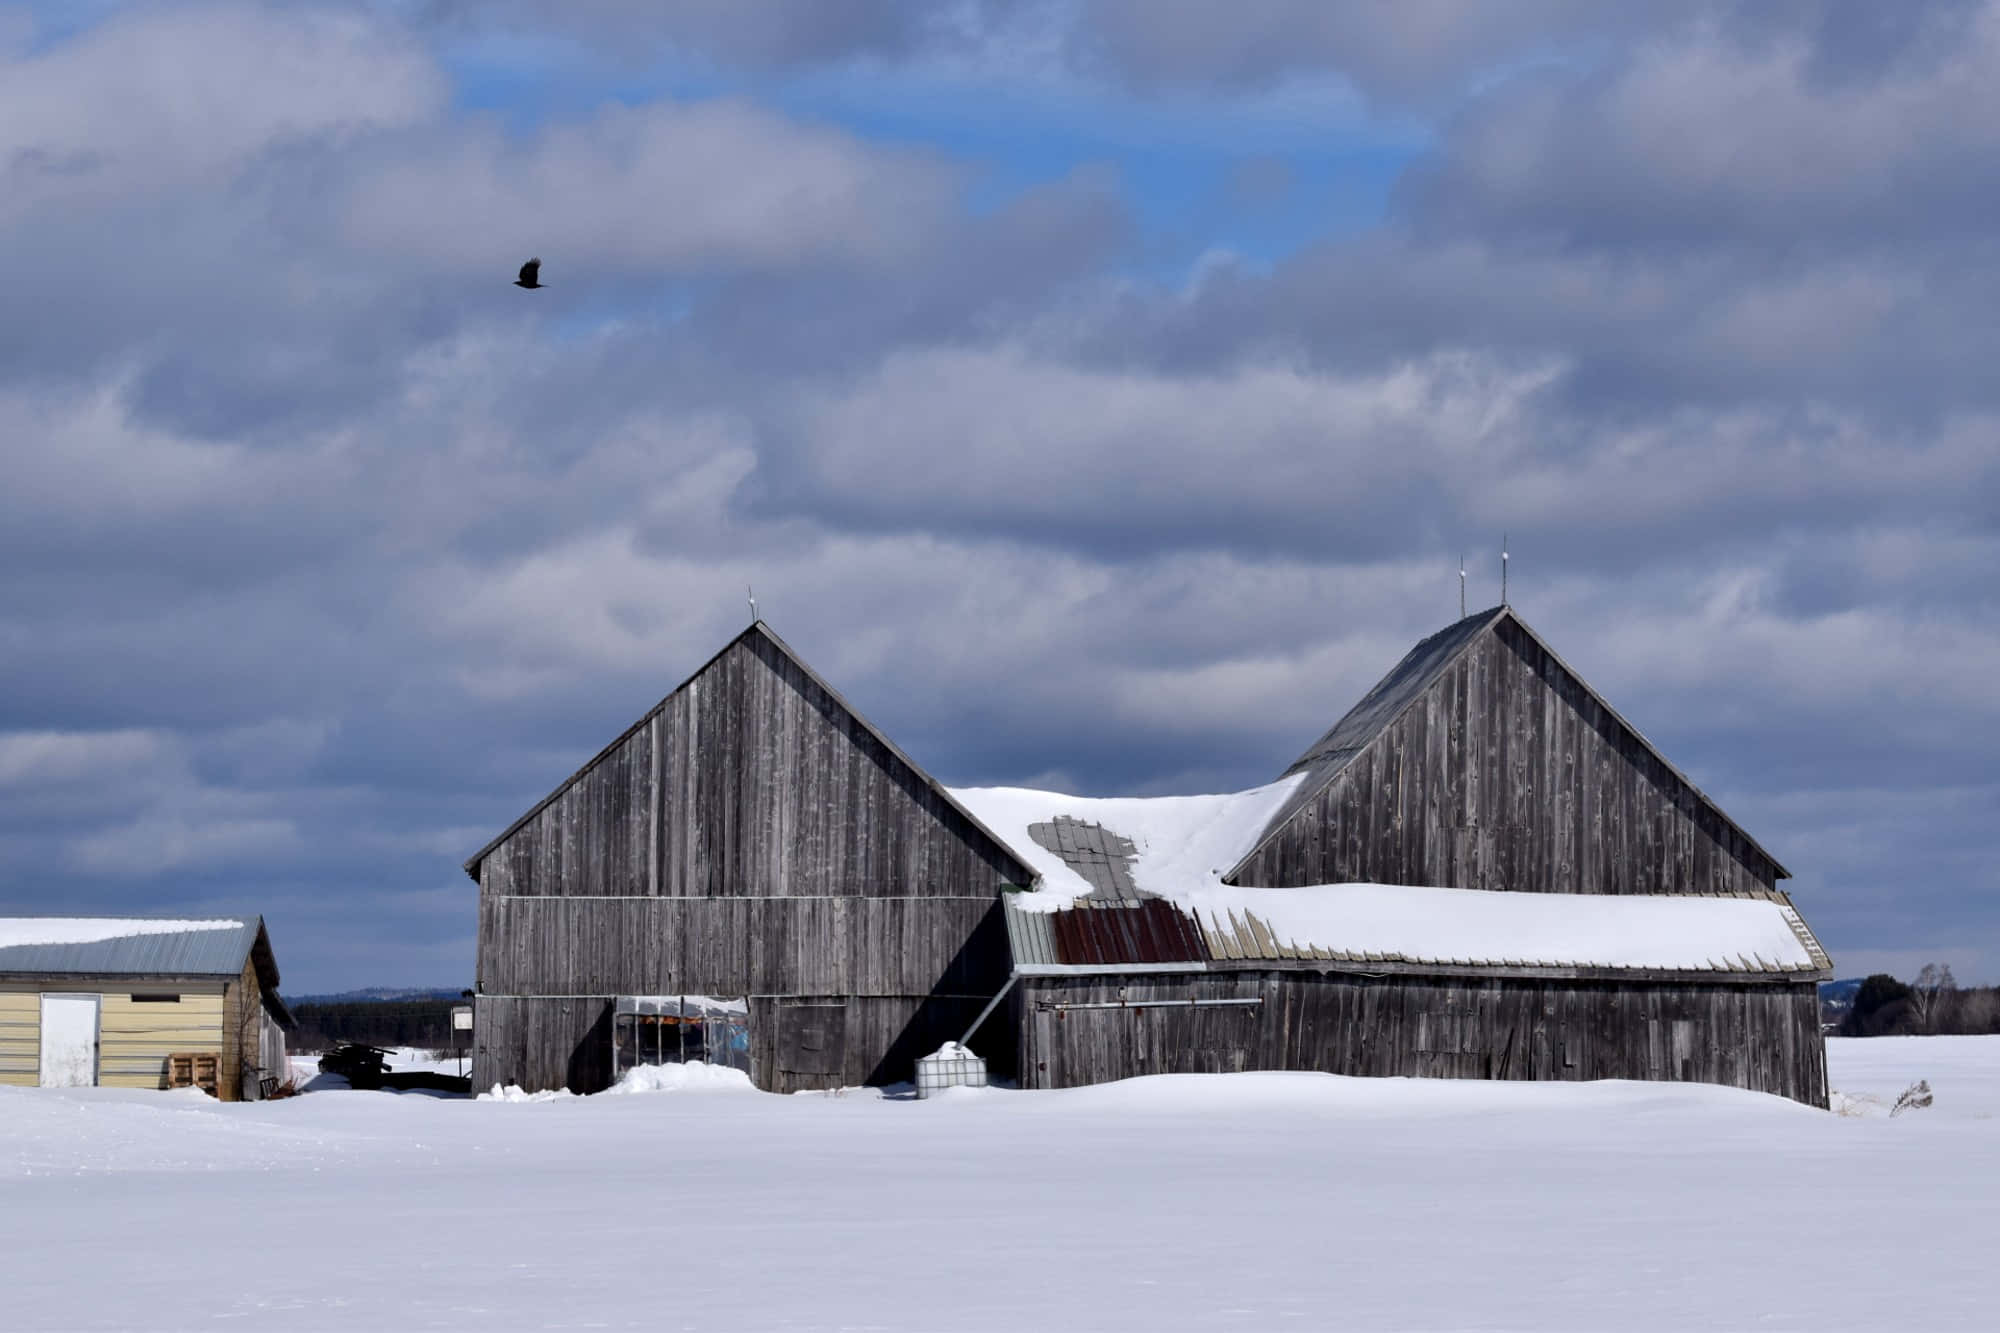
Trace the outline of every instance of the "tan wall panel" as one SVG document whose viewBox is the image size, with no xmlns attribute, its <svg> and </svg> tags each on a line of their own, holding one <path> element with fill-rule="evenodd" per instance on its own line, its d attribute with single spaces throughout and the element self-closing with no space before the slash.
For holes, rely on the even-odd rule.
<svg viewBox="0 0 2000 1333">
<path fill-rule="evenodd" d="M 0 983 L 0 1085 L 33 1086 L 38 1083 L 39 1035 L 39 989 L 16 984 Z"/>
<path fill-rule="evenodd" d="M 177 991 L 182 997 L 178 1003 L 134 1002 L 130 981 L 120 981 L 121 991 L 104 990 L 100 1015 L 100 1086 L 156 1089 L 164 1085 L 166 1057 L 172 1052 L 221 1050 L 223 1003 L 220 984 L 206 984 L 199 989 L 184 983 Z M 173 987 L 137 987 L 143 993 L 177 993 Z"/>
<path fill-rule="evenodd" d="M 222 1050 L 223 982 L 143 983 L 130 978 L 78 978 L 52 982 L 0 981 L 0 1085 L 34 1086 L 38 1084 L 40 997 L 43 992 L 99 995 L 99 1086 L 162 1088 L 167 1054 L 183 1051 L 218 1051 Z M 133 1002 L 132 993 L 176 993 L 182 997 L 178 1003 Z"/>
</svg>

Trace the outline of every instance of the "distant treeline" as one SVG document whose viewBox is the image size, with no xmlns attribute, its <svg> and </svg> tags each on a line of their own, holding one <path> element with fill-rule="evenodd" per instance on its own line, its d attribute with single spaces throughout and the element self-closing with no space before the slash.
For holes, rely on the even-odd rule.
<svg viewBox="0 0 2000 1333">
<path fill-rule="evenodd" d="M 1863 980 L 1839 1023 L 1839 1034 L 1849 1036 L 1983 1034 L 2000 1032 L 2000 987 L 1957 987 L 1948 965 L 1926 965 L 1914 984 L 1906 984 L 1887 974 L 1872 975 Z"/>
<path fill-rule="evenodd" d="M 342 1042 L 356 1042 L 385 1047 L 408 1046 L 443 1050 L 452 1048 L 449 1020 L 450 1009 L 466 1001 L 448 998 L 429 999 L 302 1001 L 288 1006 L 298 1025 L 288 1037 L 288 1046 L 295 1051 L 323 1051 Z"/>
</svg>

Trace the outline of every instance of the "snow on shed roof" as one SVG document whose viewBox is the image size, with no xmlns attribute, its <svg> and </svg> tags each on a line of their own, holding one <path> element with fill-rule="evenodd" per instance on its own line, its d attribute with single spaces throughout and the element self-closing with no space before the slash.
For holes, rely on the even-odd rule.
<svg viewBox="0 0 2000 1333">
<path fill-rule="evenodd" d="M 1309 959 L 1458 966 L 1736 973 L 1822 972 L 1830 964 L 1797 913 L 1781 896 L 1591 895 L 1349 883 L 1294 889 L 1224 887 L 1191 895 L 1179 904 L 1194 915 L 1214 958 L 1235 960 Z"/>
<path fill-rule="evenodd" d="M 1281 889 L 1231 889 L 1191 905 L 1160 900 L 1118 905 L 1084 901 L 1075 908 L 1041 912 L 1018 904 L 1023 894 L 1008 894 L 1006 923 L 1016 971 L 1023 975 L 1205 971 L 1213 967 L 1324 963 L 1361 971 L 1388 968 L 1560 975 L 1642 973 L 1817 976 L 1831 966 L 1801 918 L 1782 896 L 1578 895 L 1362 884 L 1341 884 Z M 1168 951 L 1156 942 L 1173 936 L 1155 918 L 1165 912 L 1180 918 L 1198 942 L 1195 950 Z"/>
<path fill-rule="evenodd" d="M 168 919 L 122 918 L 0 917 L 0 974 L 232 976 L 239 974 L 258 943 L 263 930 L 261 918 Z M 263 985 L 275 991 L 277 974 L 266 943 L 258 960 Z"/>
<path fill-rule="evenodd" d="M 1477 968 L 1634 970 L 1733 974 L 1816 973 L 1831 965 L 1785 895 L 1730 897 L 1703 895 L 1586 895 L 1349 883 L 1295 888 L 1249 888 L 1225 884 L 1221 877 L 1305 776 L 1298 775 L 1249 792 L 1210 796 L 1098 799 L 1012 788 L 958 789 L 952 794 L 1009 842 L 1043 875 L 1037 891 L 1006 894 L 1008 927 L 1017 967 L 1023 971 L 1188 970 L 1206 963 L 1176 962 L 1162 951 L 1157 921 L 1121 918 L 1137 908 L 1159 914 L 1146 899 L 1166 899 L 1198 927 L 1209 965 L 1251 961 L 1319 961 Z M 1107 893 L 1094 862 L 1122 839 L 1133 851 L 1117 882 L 1132 886 L 1131 895 Z M 1104 836 L 1062 840 L 1029 832 L 1066 820 L 1100 827 Z M 1074 866 L 1043 840 L 1073 849 Z"/>
</svg>

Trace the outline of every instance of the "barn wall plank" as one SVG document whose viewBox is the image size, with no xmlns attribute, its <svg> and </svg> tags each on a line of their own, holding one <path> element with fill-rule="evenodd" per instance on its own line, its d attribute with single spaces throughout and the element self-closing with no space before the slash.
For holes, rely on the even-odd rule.
<svg viewBox="0 0 2000 1333">
<path fill-rule="evenodd" d="M 1502 619 L 1439 674 L 1426 691 L 1244 864 L 1239 883 L 1278 886 L 1357 881 L 1576 893 L 1725 893 L 1773 889 L 1778 870 L 1745 836 L 1686 786 L 1576 678 L 1519 628 Z"/>
<path fill-rule="evenodd" d="M 1020 1077 L 1023 1087 L 1070 1087 L 1145 1074 L 1273 1069 L 1315 1070 L 1344 1075 L 1576 1080 L 1613 1078 L 1711 1082 L 1766 1092 L 1824 1108 L 1828 1094 L 1815 988 L 1812 982 L 1680 984 L 1364 976 L 1246 970 L 1180 975 L 1038 978 L 1023 981 L 1018 1036 Z M 1256 1008 L 1145 1007 L 1148 1000 L 1261 998 Z M 1132 1008 L 1056 1011 L 1054 1005 L 1121 1001 Z"/>
</svg>

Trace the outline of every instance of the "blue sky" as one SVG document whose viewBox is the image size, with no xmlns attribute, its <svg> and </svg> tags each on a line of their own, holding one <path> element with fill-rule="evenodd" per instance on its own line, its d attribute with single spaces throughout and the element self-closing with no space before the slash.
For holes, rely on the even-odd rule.
<svg viewBox="0 0 2000 1333">
<path fill-rule="evenodd" d="M 1474 606 L 1494 601 L 1503 532 L 1522 615 L 1775 855 L 1844 974 L 1950 961 L 1962 979 L 2000 979 L 2000 879 L 1996 879 L 2000 492 L 1992 206 L 2000 197 L 2000 12 L 1962 0 L 1882 8 L 1783 0 L 1643 12 L 1555 0 L 1339 8 L 1293 0 L 1159 7 L 1130 0 L 736 3 L 246 3 L 0 7 L 0 234 L 12 275 L 0 336 L 0 661 L 0 912 L 265 913 L 292 991 L 469 982 L 474 894 L 457 865 L 741 628 L 748 583 L 779 632 L 940 779 L 1120 794 L 1230 789 L 1270 779 L 1412 644 L 1456 615 L 1459 553 L 1472 557 Z M 546 260 L 544 293 L 508 285 L 528 254 Z"/>
</svg>

